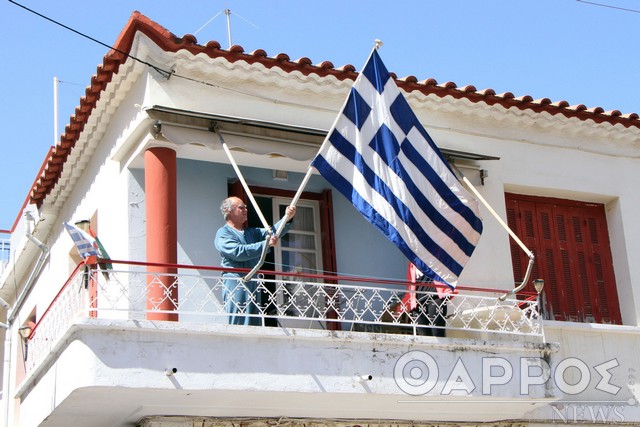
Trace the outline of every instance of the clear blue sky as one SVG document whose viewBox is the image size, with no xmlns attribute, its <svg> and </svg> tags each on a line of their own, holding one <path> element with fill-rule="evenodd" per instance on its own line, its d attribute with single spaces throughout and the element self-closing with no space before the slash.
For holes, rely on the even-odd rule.
<svg viewBox="0 0 640 427">
<path fill-rule="evenodd" d="M 106 2 L 59 0 L 51 1 L 15 0 L 21 4 L 107 44 L 113 43 L 135 9 L 177 35 L 192 34 L 213 18 L 196 36 L 201 44 L 214 39 L 227 49 L 227 22 L 223 10 L 230 9 L 232 42 L 244 47 L 246 53 L 263 48 L 270 57 L 284 52 L 294 60 L 304 56 L 316 64 L 328 59 L 337 67 L 352 63 L 359 71 L 377 38 L 385 43 L 379 52 L 388 69 L 401 77 L 414 74 L 419 80 L 434 78 L 440 83 L 455 82 L 458 86 L 473 85 L 479 90 L 492 87 L 497 93 L 509 91 L 517 96 L 530 95 L 535 99 L 543 97 L 628 113 L 640 112 L 639 81 L 640 0 L 595 0 L 591 2 L 572 0 L 325 0 L 316 2 L 305 0 L 192 0 L 181 2 L 162 0 L 111 0 Z M 3 64 L 0 68 L 0 116 L 2 132 L 2 178 L 0 182 L 0 229 L 10 229 L 50 146 L 54 144 L 53 79 L 59 77 L 59 128 L 61 133 L 108 49 L 37 16 L 6 0 L 0 1 L 0 28 Z"/>
</svg>

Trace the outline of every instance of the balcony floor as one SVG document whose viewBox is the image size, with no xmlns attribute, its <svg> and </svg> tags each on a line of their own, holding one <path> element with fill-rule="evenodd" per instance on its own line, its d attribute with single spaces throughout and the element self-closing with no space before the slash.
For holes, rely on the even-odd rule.
<svg viewBox="0 0 640 427">
<path fill-rule="evenodd" d="M 529 411 L 558 399 L 554 389 L 545 386 L 520 399 L 517 379 L 487 395 L 482 394 L 481 378 L 476 377 L 484 357 L 500 355 L 516 366 L 520 357 L 548 358 L 555 351 L 553 344 L 531 343 L 531 337 L 506 337 L 489 341 L 482 338 L 442 338 L 392 334 L 223 325 L 130 320 L 78 319 L 68 330 L 41 364 L 24 380 L 16 395 L 22 399 L 20 412 L 27 425 L 58 426 L 78 425 L 91 426 L 133 425 L 147 416 L 248 417 L 282 417 L 476 422 L 520 419 Z M 422 395 L 410 395 L 399 388 L 396 366 L 401 358 L 412 352 L 431 355 L 438 364 L 440 374 L 432 390 Z M 448 394 L 441 393 L 456 361 L 462 359 L 476 386 L 470 393 L 458 389 Z M 54 388 L 56 396 L 51 408 L 43 408 L 38 402 Z M 176 368 L 175 374 L 167 375 L 166 369 Z"/>
</svg>

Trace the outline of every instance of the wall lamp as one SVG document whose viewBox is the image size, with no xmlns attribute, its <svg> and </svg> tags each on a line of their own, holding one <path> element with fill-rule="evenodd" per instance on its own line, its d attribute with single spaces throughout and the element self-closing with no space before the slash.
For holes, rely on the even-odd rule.
<svg viewBox="0 0 640 427">
<path fill-rule="evenodd" d="M 544 280 L 542 279 L 534 279 L 533 281 L 533 285 L 537 293 L 537 304 L 538 308 L 537 308 L 539 315 L 542 315 L 542 308 L 541 294 L 544 288 Z"/>
<path fill-rule="evenodd" d="M 486 169 L 480 169 L 479 172 L 480 179 L 481 181 L 481 185 L 485 186 L 484 185 L 485 183 L 485 179 L 489 177 L 489 171 Z"/>
<path fill-rule="evenodd" d="M 543 291 L 544 287 L 544 280 L 542 279 L 536 279 L 534 280 L 533 281 L 533 285 L 537 293 L 539 294 Z"/>
<path fill-rule="evenodd" d="M 273 180 L 276 181 L 288 181 L 288 171 L 282 170 L 273 170 Z"/>
</svg>

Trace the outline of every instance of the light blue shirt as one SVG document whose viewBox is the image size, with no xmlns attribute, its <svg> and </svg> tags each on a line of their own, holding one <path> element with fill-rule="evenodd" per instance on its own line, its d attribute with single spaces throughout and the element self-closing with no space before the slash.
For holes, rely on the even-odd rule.
<svg viewBox="0 0 640 427">
<path fill-rule="evenodd" d="M 226 223 L 217 231 L 214 244 L 221 256 L 221 266 L 227 268 L 243 268 L 252 269 L 259 261 L 265 244 L 269 244 L 265 240 L 267 236 L 267 229 L 261 228 L 247 228 L 241 231 L 237 230 Z M 290 222 L 284 226 L 281 236 L 287 232 L 290 226 Z M 277 230 L 284 218 L 282 218 L 279 222 L 271 228 Z"/>
</svg>

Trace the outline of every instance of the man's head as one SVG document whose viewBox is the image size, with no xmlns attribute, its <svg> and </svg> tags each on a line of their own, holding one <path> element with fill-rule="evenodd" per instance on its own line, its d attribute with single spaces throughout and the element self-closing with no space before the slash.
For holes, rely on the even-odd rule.
<svg viewBox="0 0 640 427">
<path fill-rule="evenodd" d="M 248 215 L 247 207 L 241 199 L 237 197 L 229 197 L 223 201 L 220 208 L 222 213 L 225 220 L 237 226 L 242 226 L 247 220 L 247 213 Z"/>
</svg>

